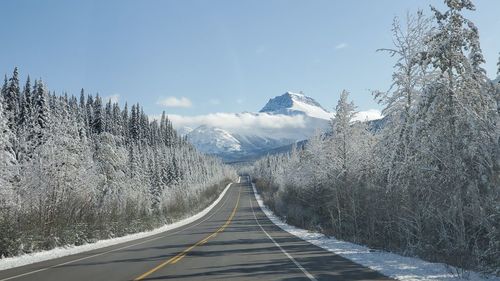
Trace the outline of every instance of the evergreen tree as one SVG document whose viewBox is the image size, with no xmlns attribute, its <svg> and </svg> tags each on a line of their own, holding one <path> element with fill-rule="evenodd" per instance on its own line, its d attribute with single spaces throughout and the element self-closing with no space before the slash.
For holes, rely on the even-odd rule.
<svg viewBox="0 0 500 281">
<path fill-rule="evenodd" d="M 93 115 L 92 122 L 92 132 L 95 134 L 100 134 L 105 131 L 104 130 L 105 125 L 104 122 L 102 100 L 99 95 L 97 95 L 94 101 L 93 106 L 93 110 L 92 117 Z"/>
<path fill-rule="evenodd" d="M 86 120 L 88 128 L 87 132 L 89 137 L 94 133 L 93 129 L 94 111 L 94 100 L 91 94 L 87 96 L 86 109 Z"/>
<path fill-rule="evenodd" d="M 112 104 L 111 99 L 106 103 L 104 113 L 104 131 L 111 133 L 112 131 L 113 122 L 112 117 Z"/>
<path fill-rule="evenodd" d="M 497 63 L 498 68 L 497 70 L 497 74 L 500 78 L 500 55 Z M 499 82 L 500 84 L 500 81 Z"/>
<path fill-rule="evenodd" d="M 19 112 L 19 103 L 20 89 L 19 84 L 18 71 L 17 66 L 13 72 L 13 76 L 9 80 L 9 82 L 5 92 L 4 100 L 5 106 L 5 113 L 7 117 L 8 124 L 11 131 L 14 131 L 15 127 L 17 123 Z"/>
<path fill-rule="evenodd" d="M 3 85 L 1 89 L 1 95 L 2 99 L 5 99 L 7 94 L 8 82 L 7 75 L 4 75 L 4 81 Z"/>
<path fill-rule="evenodd" d="M 131 111 L 131 115 L 129 124 L 130 136 L 131 140 L 137 145 L 139 140 L 140 140 L 140 130 L 139 125 L 140 127 L 140 122 L 139 118 L 140 118 L 138 105 L 132 105 Z"/>
<path fill-rule="evenodd" d="M 126 102 L 123 110 L 121 114 L 122 114 L 122 134 L 124 138 L 126 143 L 129 144 L 130 142 L 129 122 L 128 105 L 128 103 Z"/>
<path fill-rule="evenodd" d="M 127 233 L 131 230 L 130 222 L 135 221 L 132 230 L 144 230 L 164 223 L 167 213 L 173 205 L 172 199 L 181 200 L 175 213 L 181 215 L 191 212 L 185 207 L 205 201 L 200 188 L 211 186 L 232 175 L 230 170 L 210 157 L 202 155 L 187 144 L 178 142 L 175 147 L 167 147 L 163 142 L 158 122 L 150 120 L 138 104 L 134 105 L 129 117 L 127 104 L 122 111 L 117 103 L 108 102 L 104 108 L 100 96 L 86 98 L 82 89 L 79 100 L 65 93 L 58 95 L 49 92 L 41 80 L 35 80 L 32 89 L 29 78 L 21 94 L 18 90 L 17 69 L 13 78 L 5 80 L 0 97 L 0 234 L 0 256 L 16 255 L 26 250 L 31 252 L 54 244 L 54 238 L 65 244 L 80 244 L 89 241 Z M 3 110 L 5 97 L 12 101 L 10 109 L 17 108 L 16 121 L 10 129 L 7 113 Z M 166 191 L 163 165 L 169 163 L 173 158 L 172 183 Z M 112 232 L 102 225 L 114 224 Z M 210 176 L 206 176 L 206 170 L 211 171 Z M 20 157 L 26 151 L 27 157 Z M 42 242 L 32 243 L 33 239 Z M 21 234 L 19 225 L 23 225 Z"/>
<path fill-rule="evenodd" d="M 19 122 L 18 126 L 23 127 L 29 127 L 31 122 L 31 118 L 33 114 L 33 103 L 32 88 L 30 78 L 28 75 L 23 91 L 19 100 L 21 101 L 21 106 Z"/>
<path fill-rule="evenodd" d="M 49 97 L 46 89 L 44 84 L 42 80 L 37 80 L 39 81 L 35 81 L 34 106 L 35 106 L 34 111 L 35 122 L 34 123 L 35 128 L 34 133 L 36 141 L 35 142 L 35 147 L 39 146 L 45 141 L 45 137 L 49 126 L 50 120 L 49 121 L 50 115 L 48 101 Z"/>
<path fill-rule="evenodd" d="M 13 148 L 10 142 L 12 138 L 12 133 L 9 128 L 8 125 L 3 108 L 3 97 L 0 95 L 0 206 L 11 207 L 15 204 L 14 189 L 13 191 L 16 174 L 15 167 L 16 169 L 16 163 Z M 7 233 L 3 226 L 0 226 L 0 231 L 4 231 L 1 233 Z M 0 207 L 0 216 L 2 210 Z M 6 241 L 1 241 L 0 244 Z"/>
</svg>

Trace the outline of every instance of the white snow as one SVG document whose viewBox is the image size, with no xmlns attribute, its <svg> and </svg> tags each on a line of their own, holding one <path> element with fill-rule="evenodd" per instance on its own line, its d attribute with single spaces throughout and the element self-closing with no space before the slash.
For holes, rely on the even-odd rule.
<svg viewBox="0 0 500 281">
<path fill-rule="evenodd" d="M 194 145 L 201 151 L 205 153 L 213 153 L 232 152 L 241 151 L 241 146 L 240 142 L 227 131 L 223 129 L 209 126 L 205 125 L 202 125 L 190 132 L 187 136 L 189 141 Z"/>
<path fill-rule="evenodd" d="M 146 237 L 150 236 L 178 228 L 193 222 L 203 217 L 219 203 L 225 195 L 231 184 L 228 184 L 216 200 L 210 205 L 200 212 L 192 216 L 171 224 L 165 225 L 159 228 L 149 231 L 137 233 L 120 237 L 97 241 L 99 242 L 76 246 L 60 247 L 51 250 L 18 256 L 0 259 L 0 270 L 12 268 L 34 263 L 53 259 L 97 249 L 106 247 Z"/>
<path fill-rule="evenodd" d="M 194 130 L 193 128 L 186 126 L 182 126 L 184 127 L 177 128 L 176 130 L 178 134 L 178 135 L 182 136 L 186 136 L 187 135 Z"/>
<path fill-rule="evenodd" d="M 329 120 L 333 118 L 333 114 L 325 110 L 320 106 L 319 106 L 305 102 L 304 102 L 300 99 L 294 98 L 292 95 L 293 104 L 291 108 L 289 109 L 292 110 L 302 112 L 311 117 L 322 119 Z M 301 94 L 297 94 L 293 94 L 298 96 Z"/>
<path fill-rule="evenodd" d="M 309 117 L 327 120 L 330 120 L 333 116 L 333 114 L 324 109 L 319 103 L 310 97 L 304 95 L 300 93 L 287 92 L 282 95 L 269 100 L 269 101 L 260 112 L 266 112 L 274 114 L 295 115 L 305 115 Z"/>
<path fill-rule="evenodd" d="M 405 281 L 458 281 L 462 280 L 475 281 L 500 281 L 500 277 L 491 276 L 487 276 L 474 272 L 468 272 L 467 279 L 458 277 L 451 272 L 457 272 L 458 269 L 444 264 L 427 262 L 418 258 L 406 257 L 392 253 L 380 251 L 376 251 L 364 246 L 335 239 L 324 235 L 324 234 L 312 232 L 289 225 L 284 222 L 279 218 L 268 208 L 264 204 L 260 196 L 257 192 L 254 185 L 252 183 L 255 196 L 259 205 L 268 218 L 275 224 L 287 232 L 315 245 L 362 265 L 370 268 L 392 278 Z"/>
</svg>

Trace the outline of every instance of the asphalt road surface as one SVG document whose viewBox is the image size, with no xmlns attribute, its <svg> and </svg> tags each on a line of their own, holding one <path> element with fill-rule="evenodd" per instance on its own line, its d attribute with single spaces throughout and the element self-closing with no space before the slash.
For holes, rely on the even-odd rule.
<svg viewBox="0 0 500 281">
<path fill-rule="evenodd" d="M 0 272 L 0 280 L 22 280 L 26 281 L 61 280 L 75 281 L 102 280 L 110 281 L 119 280 L 334 280 L 391 280 L 381 274 L 304 241 L 282 230 L 271 222 L 261 210 L 256 202 L 250 183 L 243 176 L 240 183 L 233 183 L 224 197 L 205 217 L 183 227 L 145 238 L 87 252 L 6 270 Z"/>
</svg>

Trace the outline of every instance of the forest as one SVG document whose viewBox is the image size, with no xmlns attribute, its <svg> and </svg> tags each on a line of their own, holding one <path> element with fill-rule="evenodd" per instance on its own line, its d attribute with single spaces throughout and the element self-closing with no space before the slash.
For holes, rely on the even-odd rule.
<svg viewBox="0 0 500 281">
<path fill-rule="evenodd" d="M 177 135 L 164 111 L 160 120 L 150 120 L 139 104 L 120 108 L 119 104 L 104 100 L 99 96 L 86 95 L 82 89 L 79 98 L 63 93 L 58 95 L 49 91 L 41 78 L 32 82 L 29 76 L 23 86 L 20 85 L 18 69 L 16 67 L 11 76 L 5 78 L 0 97 L 0 257 L 7 257 L 69 245 L 79 245 L 99 240 L 151 229 L 172 222 L 201 210 L 213 201 L 228 182 L 235 178 L 235 172 L 216 158 L 201 154 L 183 138 Z"/>
<path fill-rule="evenodd" d="M 392 30 L 394 47 L 378 50 L 387 53 L 395 62 L 391 88 L 387 91 L 373 91 L 374 97 L 383 107 L 384 118 L 378 126 L 369 123 L 352 121 L 357 108 L 349 99 L 348 90 L 341 93 L 331 124 L 331 132 L 319 133 L 304 146 L 294 148 L 290 153 L 268 156 L 254 163 L 252 170 L 256 186 L 268 206 L 290 224 L 331 235 L 341 239 L 428 260 L 500 275 L 500 79 L 490 80 L 482 66 L 485 61 L 481 51 L 478 28 L 462 14 L 475 10 L 471 1 L 448 1 L 445 12 L 433 8 L 429 17 L 421 11 L 411 13 L 403 20 L 395 18 Z"/>
</svg>

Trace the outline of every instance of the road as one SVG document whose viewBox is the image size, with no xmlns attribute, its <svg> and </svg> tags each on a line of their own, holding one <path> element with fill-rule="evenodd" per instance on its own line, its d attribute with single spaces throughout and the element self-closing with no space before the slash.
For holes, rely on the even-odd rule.
<svg viewBox="0 0 500 281">
<path fill-rule="evenodd" d="M 233 183 L 221 201 L 204 217 L 192 223 L 171 231 L 109 247 L 11 269 L 0 271 L 0 280 L 38 281 L 47 280 L 69 280 L 73 281 L 104 280 L 108 281 L 121 280 L 344 280 L 392 280 L 376 272 L 304 241 L 282 230 L 271 222 L 261 210 L 254 197 L 251 185 L 243 176 L 241 183 Z"/>
</svg>

